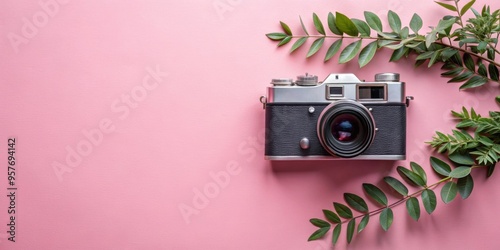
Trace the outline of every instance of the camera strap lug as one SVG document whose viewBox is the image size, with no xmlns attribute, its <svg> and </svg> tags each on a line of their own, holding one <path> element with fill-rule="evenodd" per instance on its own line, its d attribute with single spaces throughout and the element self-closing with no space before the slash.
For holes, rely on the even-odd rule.
<svg viewBox="0 0 500 250">
<path fill-rule="evenodd" d="M 265 96 L 261 96 L 259 100 L 260 100 L 260 101 L 263 105 L 263 109 L 267 108 L 266 107 L 267 99 Z"/>
<path fill-rule="evenodd" d="M 414 100 L 414 97 L 412 96 L 407 96 L 406 99 L 406 107 L 409 107 L 410 105 L 411 100 Z"/>
</svg>

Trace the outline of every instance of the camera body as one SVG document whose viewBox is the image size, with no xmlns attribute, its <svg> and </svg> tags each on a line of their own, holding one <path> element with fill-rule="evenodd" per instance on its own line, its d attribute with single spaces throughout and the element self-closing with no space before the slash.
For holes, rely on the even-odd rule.
<svg viewBox="0 0 500 250">
<path fill-rule="evenodd" d="M 307 75 L 298 77 L 296 81 L 289 79 L 272 79 L 272 86 L 267 88 L 267 97 L 260 97 L 265 109 L 265 158 L 271 160 L 361 159 L 366 160 L 404 160 L 406 156 L 406 109 L 412 97 L 405 97 L 405 83 L 399 81 L 399 73 L 386 73 L 376 74 L 374 83 L 361 81 L 353 74 L 340 74 L 332 73 L 322 82 L 318 82 L 317 76 Z"/>
</svg>

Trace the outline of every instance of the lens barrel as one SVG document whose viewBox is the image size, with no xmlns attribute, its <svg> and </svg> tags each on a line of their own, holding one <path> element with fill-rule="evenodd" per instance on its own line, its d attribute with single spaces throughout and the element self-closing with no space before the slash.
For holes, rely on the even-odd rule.
<svg viewBox="0 0 500 250">
<path fill-rule="evenodd" d="M 352 100 L 340 100 L 332 103 L 325 108 L 320 115 L 317 124 L 317 131 L 318 137 L 324 149 L 332 155 L 344 158 L 351 158 L 362 154 L 371 144 L 375 136 L 375 122 L 369 110 L 361 104 Z"/>
</svg>

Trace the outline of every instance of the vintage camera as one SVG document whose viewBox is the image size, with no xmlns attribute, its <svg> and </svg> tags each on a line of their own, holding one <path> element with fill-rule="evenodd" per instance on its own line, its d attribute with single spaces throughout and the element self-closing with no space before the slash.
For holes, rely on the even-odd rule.
<svg viewBox="0 0 500 250">
<path fill-rule="evenodd" d="M 332 73 L 322 82 L 318 82 L 318 77 L 313 75 L 298 76 L 296 81 L 289 79 L 272 79 L 272 86 L 267 88 L 267 96 L 260 97 L 265 109 L 265 158 L 271 160 L 299 160 L 332 159 L 400 160 L 404 160 L 406 156 L 406 108 L 412 98 L 405 96 L 405 82 L 400 82 L 398 73 L 386 73 L 376 74 L 374 83 L 361 81 L 353 74 L 342 74 Z"/>
</svg>

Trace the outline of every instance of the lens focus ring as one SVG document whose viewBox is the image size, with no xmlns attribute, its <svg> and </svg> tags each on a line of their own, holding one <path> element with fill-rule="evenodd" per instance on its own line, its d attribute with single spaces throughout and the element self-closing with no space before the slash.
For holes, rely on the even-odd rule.
<svg viewBox="0 0 500 250">
<path fill-rule="evenodd" d="M 375 123 L 371 114 L 366 107 L 359 103 L 351 100 L 340 100 L 329 105 L 321 112 L 317 125 L 317 131 L 318 137 L 324 149 L 331 154 L 339 157 L 348 158 L 354 157 L 364 152 L 372 144 L 375 134 Z"/>
</svg>

